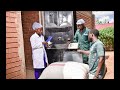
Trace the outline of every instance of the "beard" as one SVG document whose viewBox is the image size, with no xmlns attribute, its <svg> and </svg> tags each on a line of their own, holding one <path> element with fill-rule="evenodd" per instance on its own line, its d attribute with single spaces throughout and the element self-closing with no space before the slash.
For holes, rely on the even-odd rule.
<svg viewBox="0 0 120 90">
<path fill-rule="evenodd" d="M 88 41 L 91 42 L 92 42 L 92 38 L 88 38 Z"/>
</svg>

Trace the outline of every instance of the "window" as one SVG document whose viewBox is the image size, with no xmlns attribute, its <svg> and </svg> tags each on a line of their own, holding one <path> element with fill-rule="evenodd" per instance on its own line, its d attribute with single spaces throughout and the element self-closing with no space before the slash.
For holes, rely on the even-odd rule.
<svg viewBox="0 0 120 90">
<path fill-rule="evenodd" d="M 50 27 L 48 28 L 52 27 L 50 28 L 55 27 L 59 27 L 63 26 L 68 27 L 73 25 L 73 12 L 71 11 L 45 11 L 44 15 L 45 19 L 45 27 Z"/>
</svg>

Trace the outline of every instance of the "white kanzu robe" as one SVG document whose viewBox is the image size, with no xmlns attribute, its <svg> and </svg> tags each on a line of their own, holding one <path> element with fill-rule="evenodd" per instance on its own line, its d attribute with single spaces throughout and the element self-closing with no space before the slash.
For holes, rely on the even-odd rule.
<svg viewBox="0 0 120 90">
<path fill-rule="evenodd" d="M 45 60 L 48 65 L 48 60 L 46 51 L 43 44 L 41 43 L 45 41 L 44 38 L 44 36 L 42 35 L 40 36 L 36 33 L 34 33 L 30 38 L 31 45 L 32 49 L 32 53 L 33 63 L 33 67 L 38 69 L 45 68 L 44 65 L 44 54 L 45 56 Z"/>
</svg>

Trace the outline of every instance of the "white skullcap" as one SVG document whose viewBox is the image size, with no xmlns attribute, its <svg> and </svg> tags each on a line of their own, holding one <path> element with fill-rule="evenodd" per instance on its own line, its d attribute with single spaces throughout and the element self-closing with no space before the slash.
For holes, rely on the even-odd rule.
<svg viewBox="0 0 120 90">
<path fill-rule="evenodd" d="M 33 30 L 35 30 L 39 28 L 42 28 L 43 27 L 40 23 L 34 22 L 32 26 Z"/>
<path fill-rule="evenodd" d="M 86 22 L 82 19 L 79 19 L 76 24 L 84 24 Z"/>
</svg>

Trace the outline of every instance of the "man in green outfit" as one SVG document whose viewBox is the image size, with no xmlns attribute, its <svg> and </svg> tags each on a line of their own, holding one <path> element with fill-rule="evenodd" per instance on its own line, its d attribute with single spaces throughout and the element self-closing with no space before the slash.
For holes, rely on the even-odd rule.
<svg viewBox="0 0 120 90">
<path fill-rule="evenodd" d="M 101 79 L 103 78 L 105 74 L 107 69 L 106 70 L 105 63 L 105 51 L 103 43 L 98 39 L 99 33 L 99 31 L 95 29 L 94 29 L 92 30 L 91 30 L 89 35 L 89 39 L 92 43 L 89 51 L 81 50 L 77 50 L 78 52 L 83 53 L 89 56 L 88 65 L 89 63 L 89 79 L 98 79 L 96 78 Z"/>
<path fill-rule="evenodd" d="M 85 28 L 85 24 L 84 26 L 85 22 L 83 19 L 79 19 L 76 24 L 77 24 L 77 28 L 78 28 L 74 36 L 74 38 L 73 42 L 77 43 L 76 42 L 78 43 L 78 49 L 83 50 L 89 50 L 90 46 L 90 41 L 89 43 L 88 37 L 90 29 L 89 30 L 86 26 Z M 83 62 L 83 63 L 88 64 L 88 56 L 84 54 L 82 54 Z"/>
</svg>

